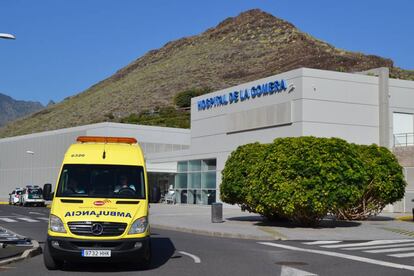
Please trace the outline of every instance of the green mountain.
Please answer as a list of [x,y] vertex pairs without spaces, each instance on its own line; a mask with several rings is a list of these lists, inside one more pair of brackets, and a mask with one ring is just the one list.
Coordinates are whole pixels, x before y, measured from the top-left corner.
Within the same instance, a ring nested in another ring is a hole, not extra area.
[[85,91],[23,119],[8,125],[0,130],[0,137],[12,136],[41,131],[68,127],[104,121],[118,121],[175,126],[182,126],[165,119],[188,117],[188,112],[165,112],[165,107],[172,109],[174,96],[183,91],[198,88],[220,89],[301,67],[315,68],[350,72],[366,70],[371,68],[385,66],[390,68],[392,77],[408,79],[414,79],[414,71],[409,71],[394,67],[392,60],[376,56],[342,50],[300,31],[292,24],[260,10],[249,10],[235,17],[227,18],[216,26],[200,34],[170,42],[159,49],[150,51],[120,70],[110,77],[96,84]]

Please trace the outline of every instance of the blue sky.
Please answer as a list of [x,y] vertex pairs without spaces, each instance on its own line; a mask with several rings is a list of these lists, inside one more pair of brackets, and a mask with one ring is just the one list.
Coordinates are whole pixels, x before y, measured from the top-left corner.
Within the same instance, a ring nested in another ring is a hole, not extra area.
[[66,97],[81,92],[97,82],[111,75],[116,71],[152,49],[162,47],[166,42],[186,36],[194,35],[216,25],[229,16],[234,16],[249,9],[258,8],[291,22],[301,30],[310,34],[339,48],[392,58],[397,66],[407,69],[414,69],[414,1],[408,0],[337,0],[289,0],[284,1],[244,0],[173,1],[163,0],[140,1],[135,0],[0,0],[0,33],[13,33],[17,40],[0,40],[0,92],[21,100],[33,100],[47,104],[48,100],[60,101]]

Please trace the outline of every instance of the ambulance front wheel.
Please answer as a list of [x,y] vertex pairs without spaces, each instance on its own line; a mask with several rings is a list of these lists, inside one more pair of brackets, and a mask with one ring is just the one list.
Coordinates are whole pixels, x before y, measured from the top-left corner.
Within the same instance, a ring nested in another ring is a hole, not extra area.
[[149,240],[149,242],[144,254],[143,258],[141,262],[141,267],[146,270],[151,268],[152,255],[151,240]]
[[47,241],[44,246],[43,256],[44,262],[45,265],[48,270],[55,270],[60,269],[63,267],[64,261],[62,260],[58,260],[54,259],[50,252],[49,244]]

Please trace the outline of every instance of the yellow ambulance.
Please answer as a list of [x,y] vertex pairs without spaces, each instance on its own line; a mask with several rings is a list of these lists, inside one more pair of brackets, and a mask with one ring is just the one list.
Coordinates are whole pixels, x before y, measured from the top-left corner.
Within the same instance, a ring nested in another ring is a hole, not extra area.
[[49,270],[60,269],[65,262],[76,261],[126,261],[148,268],[151,261],[151,246],[149,220],[148,187],[144,155],[135,138],[115,137],[105,137],[79,136],[75,144],[71,145],[66,152],[54,192],[53,193],[51,184],[44,184],[43,195],[46,200],[52,200],[47,237],[44,249],[44,264]]

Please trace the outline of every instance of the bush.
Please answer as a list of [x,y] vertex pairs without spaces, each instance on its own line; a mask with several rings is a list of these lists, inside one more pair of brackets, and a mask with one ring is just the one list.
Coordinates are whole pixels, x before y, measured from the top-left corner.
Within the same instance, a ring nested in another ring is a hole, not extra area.
[[277,138],[272,144],[262,145],[258,143],[242,146],[232,153],[226,163],[221,186],[221,197],[223,201],[232,204],[238,204],[247,209],[265,216],[270,219],[281,218],[287,218],[306,225],[315,224],[330,212],[334,213],[339,209],[347,208],[361,196],[363,183],[368,179],[356,147],[343,140],[334,138],[298,137],[296,138]]
[[190,128],[190,115],[189,111],[185,110],[178,110],[174,107],[170,106],[160,107],[155,110],[151,111],[146,110],[139,113],[140,114],[133,113],[128,116],[121,119],[120,122],[123,123],[159,126],[181,128]]
[[210,88],[195,88],[187,90],[177,93],[174,98],[174,103],[177,107],[182,108],[187,108],[191,106],[191,98],[205,94],[211,92]]
[[268,148],[263,160],[259,161],[261,165],[256,167],[251,192],[247,198],[248,205],[259,213],[269,217],[285,217],[306,225],[315,224],[330,212],[351,205],[361,194],[361,186],[366,179],[362,162],[355,148],[342,139],[332,138],[299,137],[295,138],[277,138]]
[[343,209],[339,209],[336,214],[339,219],[357,219],[359,220],[368,218],[369,216],[378,214],[387,205],[395,202],[403,198],[406,185],[402,171],[402,168],[393,154],[386,148],[375,145],[368,146],[361,145],[356,146],[361,155],[368,177],[367,181],[364,183],[362,195],[355,204],[351,207]]
[[246,198],[252,177],[250,175],[253,168],[252,164],[258,164],[258,160],[262,158],[267,146],[259,143],[253,143],[240,146],[234,151],[230,155],[226,162],[224,170],[222,172],[222,182],[220,186],[220,196],[222,201],[232,204],[237,204],[241,205],[243,209],[247,209],[253,212],[246,204]]
[[260,214],[270,219],[285,218],[307,225],[312,225],[316,224],[329,213],[334,214],[340,219],[364,219],[371,215],[377,214],[387,205],[401,199],[404,195],[406,183],[402,172],[402,168],[395,157],[388,149],[374,145],[369,146],[350,144],[341,139],[331,138],[299,137],[295,138],[276,138],[273,143],[264,145],[257,143],[240,146],[229,156],[222,174],[222,183],[220,187],[222,201],[232,204],[239,204],[243,208]]

